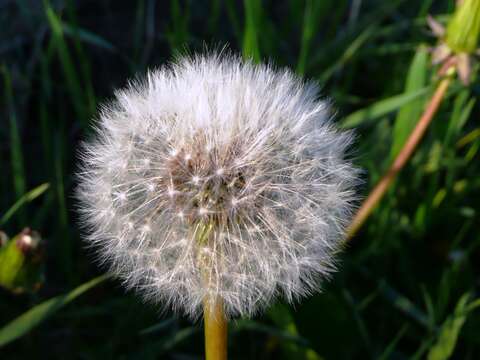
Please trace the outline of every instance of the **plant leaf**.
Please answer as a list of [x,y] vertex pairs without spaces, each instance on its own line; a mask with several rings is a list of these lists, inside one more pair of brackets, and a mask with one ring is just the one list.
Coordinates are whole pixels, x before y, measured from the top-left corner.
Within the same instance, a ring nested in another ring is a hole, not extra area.
[[[393,132],[393,142],[391,152],[391,158],[393,159],[397,155],[407,139],[412,130],[415,126],[420,116],[423,109],[424,99],[421,97],[405,104],[399,110],[395,120]],[[426,85],[428,68],[428,59],[429,57],[428,50],[422,46],[417,51],[413,59],[408,72],[405,87],[405,93],[409,93],[423,89]]]

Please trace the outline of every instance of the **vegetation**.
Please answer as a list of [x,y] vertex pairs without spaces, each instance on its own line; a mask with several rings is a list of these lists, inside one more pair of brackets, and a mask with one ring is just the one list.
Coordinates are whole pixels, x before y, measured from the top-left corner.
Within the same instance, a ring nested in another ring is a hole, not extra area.
[[[0,139],[1,162],[0,191],[0,227],[12,240],[0,235],[0,355],[2,359],[159,359],[200,359],[204,355],[202,326],[142,302],[132,293],[123,291],[118,281],[109,279],[82,242],[73,194],[79,142],[89,137],[91,122],[103,101],[111,97],[114,90],[148,68],[162,65],[179,52],[192,52],[225,46],[257,61],[271,61],[320,82],[324,93],[336,107],[338,126],[355,129],[357,137],[353,161],[364,169],[364,183],[359,192],[365,198],[401,150],[437,85],[439,65],[432,65],[430,49],[438,43],[426,24],[428,13],[445,26],[455,10],[454,0],[350,0],[261,0],[163,1],[145,0],[125,2],[65,0],[34,2],[19,0],[0,4],[0,41],[1,106]],[[340,270],[321,292],[293,307],[278,303],[267,312],[252,319],[241,319],[229,325],[229,356],[233,359],[477,359],[480,355],[480,234],[478,230],[480,205],[480,144],[478,64],[472,61],[469,84],[453,79],[438,111],[418,148],[358,233],[349,242],[341,258]],[[23,241],[23,253],[14,253],[13,241]]]

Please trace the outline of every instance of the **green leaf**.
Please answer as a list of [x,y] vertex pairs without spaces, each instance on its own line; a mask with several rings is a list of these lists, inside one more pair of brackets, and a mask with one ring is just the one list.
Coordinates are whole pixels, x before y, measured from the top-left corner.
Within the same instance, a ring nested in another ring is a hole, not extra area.
[[0,347],[1,347],[26,334],[57,311],[82,294],[109,278],[110,274],[105,274],[89,281],[81,285],[65,295],[61,295],[48,300],[30,309],[0,329]]
[[420,98],[430,91],[430,85],[423,88],[393,96],[389,98],[378,101],[368,107],[358,110],[344,118],[340,125],[344,128],[352,128],[360,125],[364,125],[378,118],[386,115],[401,108],[403,106],[411,102]]
[[[424,103],[423,97],[420,97],[407,103],[400,108],[394,123],[393,134],[393,142],[391,150],[391,158],[393,159],[399,152],[406,141],[409,135],[415,126],[422,112]],[[426,86],[429,61],[428,63],[429,56],[428,51],[423,45],[417,51],[413,59],[408,72],[405,87],[405,93],[411,93],[422,89]]]
[[459,334],[466,320],[469,310],[473,310],[473,308],[469,306],[470,293],[466,293],[458,300],[454,313],[450,316],[449,316],[442,326],[436,342],[430,350],[427,357],[428,360],[445,360],[450,358],[455,348]]
[[7,223],[10,218],[25,204],[32,201],[41,195],[49,188],[50,184],[48,183],[44,183],[31,190],[25,194],[16,202],[12,206],[0,219],[0,227]]

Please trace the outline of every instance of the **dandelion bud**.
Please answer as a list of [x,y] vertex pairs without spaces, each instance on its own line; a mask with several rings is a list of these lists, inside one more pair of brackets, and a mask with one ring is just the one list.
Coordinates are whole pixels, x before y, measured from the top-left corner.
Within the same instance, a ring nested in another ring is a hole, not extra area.
[[480,1],[476,0],[465,0],[458,5],[452,19],[449,23],[446,35],[446,42],[452,50],[458,53],[464,53],[471,54],[477,49],[477,45],[480,32]]
[[44,244],[39,233],[28,228],[26,228],[17,235],[11,239],[4,233],[0,231],[0,286],[16,294],[36,291],[42,286],[44,279]]
[[134,288],[148,300],[164,304],[193,317],[199,317],[204,299],[220,299],[227,316],[250,315],[270,304],[274,298],[281,297],[291,301],[318,290],[321,282],[335,270],[335,256],[340,249],[344,228],[350,217],[357,172],[344,156],[352,135],[334,129],[328,104],[318,99],[318,89],[314,83],[306,83],[287,70],[276,70],[266,65],[255,65],[232,56],[212,56],[182,58],[170,66],[149,72],[146,77],[132,82],[124,89],[117,92],[115,100],[103,108],[96,126],[96,137],[83,147],[83,164],[78,192],[84,222],[88,229],[88,242],[97,249],[100,258],[129,288]]
[[472,64],[475,54],[479,55],[479,50],[477,47],[478,40],[480,33],[480,1],[476,0],[465,0],[461,1],[457,1],[457,8],[450,20],[446,30],[441,24],[431,17],[428,17],[427,20],[432,31],[440,40],[439,44],[433,49],[432,60],[434,64],[442,64],[439,70],[439,75],[453,74],[455,69],[464,85],[468,85],[472,77]]

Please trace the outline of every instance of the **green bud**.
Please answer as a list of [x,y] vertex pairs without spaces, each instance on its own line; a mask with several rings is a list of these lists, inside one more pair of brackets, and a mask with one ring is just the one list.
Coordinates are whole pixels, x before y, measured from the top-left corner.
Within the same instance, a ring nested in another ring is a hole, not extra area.
[[[0,286],[15,293],[21,293],[27,291],[34,291],[39,288],[43,281],[43,247],[41,241],[40,234],[27,228],[10,240],[6,240],[0,248]],[[7,238],[3,237],[4,241]]]
[[480,0],[464,0],[462,4],[458,6],[453,16],[448,25],[446,37],[446,42],[452,50],[458,53],[472,53],[476,50],[480,31]]

